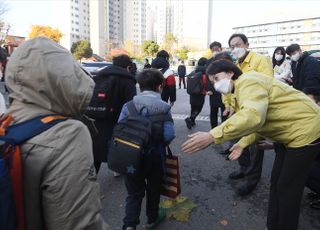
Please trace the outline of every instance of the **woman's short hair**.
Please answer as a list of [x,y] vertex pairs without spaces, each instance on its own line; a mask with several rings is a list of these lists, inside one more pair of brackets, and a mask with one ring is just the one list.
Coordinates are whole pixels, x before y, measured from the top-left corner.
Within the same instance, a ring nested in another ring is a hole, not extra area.
[[140,87],[140,90],[143,91],[147,90],[156,91],[158,86],[163,84],[164,80],[163,74],[159,71],[156,69],[150,68],[152,69],[148,69],[144,70],[137,75],[136,79]]
[[242,71],[233,63],[229,61],[225,60],[219,60],[212,62],[208,67],[206,73],[208,75],[214,75],[218,73],[225,72],[233,72],[234,74],[232,78],[232,80],[236,80],[241,74],[242,76]]

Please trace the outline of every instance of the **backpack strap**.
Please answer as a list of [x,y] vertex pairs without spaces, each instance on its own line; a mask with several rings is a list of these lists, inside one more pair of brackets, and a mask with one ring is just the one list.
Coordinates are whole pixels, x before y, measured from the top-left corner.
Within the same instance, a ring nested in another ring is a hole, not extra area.
[[139,114],[133,102],[133,100],[130,101],[126,104],[128,109],[130,115],[131,114],[133,116],[139,116]]
[[6,131],[5,136],[0,136],[0,140],[4,140],[8,142],[13,145],[17,145],[22,143],[31,138],[47,130],[52,127],[56,124],[67,119],[67,118],[62,116],[56,115],[42,115],[20,123],[13,125],[9,126]]
[[[173,121],[172,117],[168,114],[156,114],[158,115],[152,115],[146,117],[152,122],[154,122],[163,121],[161,122],[170,121],[174,122]],[[137,110],[133,102],[133,99],[126,104],[130,115],[135,116],[140,116],[140,115]]]

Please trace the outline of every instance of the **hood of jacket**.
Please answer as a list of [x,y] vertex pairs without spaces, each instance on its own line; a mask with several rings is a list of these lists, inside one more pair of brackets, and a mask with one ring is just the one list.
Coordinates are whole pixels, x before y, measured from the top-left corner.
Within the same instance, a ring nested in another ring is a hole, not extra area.
[[160,93],[159,93],[152,91],[148,91],[146,90],[141,93],[133,98],[133,101],[135,106],[139,113],[141,109],[145,109],[148,111],[142,111],[143,113],[147,113],[146,112],[150,115],[161,114],[166,114],[170,111],[171,107],[170,105],[162,100],[161,97]]
[[201,72],[203,74],[207,73],[206,72],[206,67],[204,66],[197,66],[195,70],[196,73]]
[[9,99],[10,105],[8,112],[14,115],[16,121],[26,120],[39,115],[52,114],[57,114],[70,117],[80,115],[88,105],[92,96],[94,87],[94,83],[90,76],[86,74],[78,62],[74,60],[70,52],[55,42],[45,37],[38,37],[25,42],[16,49],[11,56],[6,69],[6,85],[9,91]]
[[130,79],[135,82],[135,80],[134,76],[125,69],[117,66],[112,65],[112,66],[107,67],[100,71],[99,70],[98,76],[105,75],[114,75],[124,77]]
[[160,57],[157,57],[152,61],[151,66],[152,68],[161,69],[168,69],[170,65],[169,64],[168,60],[164,58]]

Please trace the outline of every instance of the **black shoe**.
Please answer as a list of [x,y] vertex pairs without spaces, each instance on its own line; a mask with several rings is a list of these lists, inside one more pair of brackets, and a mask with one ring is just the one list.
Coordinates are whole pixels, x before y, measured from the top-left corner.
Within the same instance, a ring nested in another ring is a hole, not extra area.
[[192,128],[192,122],[190,118],[186,118],[185,121],[187,128],[190,129]]
[[241,186],[241,187],[237,189],[237,194],[240,196],[244,196],[248,195],[254,190],[256,186],[250,186],[244,185],[246,186]]
[[233,173],[229,174],[229,178],[235,180],[243,178],[245,176],[243,172],[235,171],[236,172],[231,172]]
[[195,126],[196,125],[195,121],[191,121],[192,126]]
[[229,149],[219,152],[219,154],[224,155],[229,155],[230,153]]

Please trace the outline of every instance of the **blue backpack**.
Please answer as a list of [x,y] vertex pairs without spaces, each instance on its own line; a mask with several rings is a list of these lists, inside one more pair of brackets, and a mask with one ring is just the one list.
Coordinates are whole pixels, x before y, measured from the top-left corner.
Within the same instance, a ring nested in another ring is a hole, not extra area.
[[13,118],[11,115],[5,115],[0,121],[0,205],[0,229],[7,230],[25,230],[24,202],[23,197],[24,196],[23,187],[23,171],[20,150],[20,145],[29,139],[47,130],[56,124],[67,119],[68,118],[56,115],[40,116],[17,124],[11,125]]

